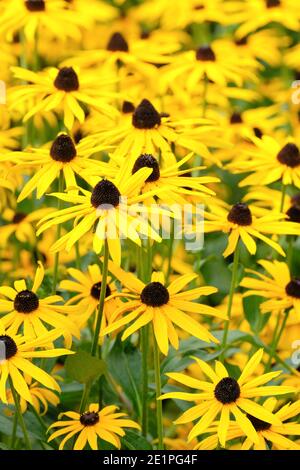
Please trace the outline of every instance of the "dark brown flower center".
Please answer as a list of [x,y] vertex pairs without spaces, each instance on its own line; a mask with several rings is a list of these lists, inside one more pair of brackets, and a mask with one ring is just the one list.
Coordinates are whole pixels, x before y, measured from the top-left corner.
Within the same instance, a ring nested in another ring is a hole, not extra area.
[[122,107],[122,113],[126,114],[130,114],[134,112],[135,111],[135,107],[133,103],[128,101],[124,101]]
[[46,7],[45,1],[43,0],[27,0],[29,1],[25,1],[25,5],[28,10],[32,12],[34,12],[45,11]]
[[295,298],[300,299],[300,279],[296,278],[294,278],[287,284],[285,288],[286,292],[287,295]]
[[124,37],[120,32],[115,32],[111,36],[107,45],[107,50],[114,52],[119,51],[123,52],[127,52],[129,51],[129,47],[127,42]]
[[135,128],[142,129],[151,129],[161,124],[161,119],[160,115],[148,99],[143,99],[137,107],[134,112],[132,118],[132,123]]
[[231,115],[230,122],[232,124],[239,124],[243,122],[241,114],[237,112],[235,112]]
[[283,164],[288,166],[289,167],[294,168],[300,165],[300,155],[298,147],[294,144],[292,143],[288,143],[281,149],[277,156],[278,161]]
[[96,208],[103,205],[117,207],[119,204],[121,195],[117,187],[110,180],[104,179],[98,183],[94,188],[91,197],[91,204]]
[[253,128],[254,133],[257,138],[261,139],[263,135],[263,133],[260,128],[256,127]]
[[236,39],[235,42],[236,45],[241,46],[246,45],[248,41],[248,37],[246,36],[243,37],[239,39]]
[[57,89],[62,90],[66,92],[77,91],[79,88],[79,81],[78,77],[76,73],[72,67],[64,67],[59,70],[59,71],[56,78],[55,77],[54,85]]
[[160,177],[160,171],[159,164],[155,157],[154,157],[150,154],[143,154],[138,157],[138,158],[135,162],[135,163],[132,170],[132,174],[136,173],[139,169],[147,167],[148,168],[152,168],[152,172],[145,181],[148,182],[152,182],[157,181]]
[[226,377],[220,380],[215,388],[214,393],[216,399],[223,404],[227,404],[235,402],[240,396],[240,387],[237,381],[234,379],[230,377]]
[[12,221],[13,224],[18,224],[24,220],[27,216],[27,214],[19,212],[18,212],[14,214]]
[[[101,281],[99,282],[94,284],[91,288],[90,292],[91,296],[97,300],[101,299],[100,298],[100,295],[102,282]],[[107,297],[111,295],[111,290],[109,286],[110,285],[106,285],[106,292],[105,297]]]
[[200,46],[196,51],[196,59],[200,61],[215,61],[216,59],[216,57],[211,47],[209,46]]
[[76,148],[72,139],[66,134],[61,134],[56,138],[52,144],[50,151],[50,155],[54,161],[59,161],[65,163],[72,161],[77,155]]
[[266,4],[267,8],[271,8],[280,6],[281,5],[281,1],[279,0],[266,0]]
[[288,220],[292,222],[300,223],[300,207],[295,205],[294,205],[290,207],[286,213],[287,217],[288,215]]
[[157,307],[167,304],[169,300],[169,293],[167,289],[164,285],[159,282],[151,282],[145,286],[141,293],[141,301],[148,306]]
[[252,224],[252,215],[250,210],[247,204],[242,203],[238,203],[233,206],[227,216],[228,221],[241,226],[247,226]]
[[251,415],[247,414],[247,418],[249,419],[256,431],[264,431],[270,429],[271,425],[271,424],[257,418]]
[[28,290],[23,290],[17,294],[14,300],[14,308],[17,312],[22,313],[30,313],[33,311],[37,310],[39,306],[39,299],[37,295],[33,292]]
[[17,346],[15,342],[10,336],[6,335],[0,335],[0,365],[2,360],[6,359],[10,359],[11,357],[15,356],[18,350]]
[[80,415],[80,423],[84,426],[92,426],[98,423],[99,421],[99,413],[95,412],[86,412]]

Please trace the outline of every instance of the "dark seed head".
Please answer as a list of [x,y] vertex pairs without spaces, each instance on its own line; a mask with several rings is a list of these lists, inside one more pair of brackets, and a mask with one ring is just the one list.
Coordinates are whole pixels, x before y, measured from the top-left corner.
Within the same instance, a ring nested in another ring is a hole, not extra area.
[[118,51],[127,52],[129,51],[129,47],[127,42],[124,37],[120,32],[115,32],[111,36],[107,45],[107,50],[114,52]]
[[36,12],[45,11],[46,7],[45,2],[44,0],[29,0],[24,2],[27,9],[31,12]]
[[261,128],[255,127],[253,129],[254,133],[257,138],[261,139],[263,135],[263,132],[259,129]]
[[96,412],[86,412],[80,415],[80,423],[85,426],[92,426],[98,423],[99,421],[99,414]]
[[241,114],[237,112],[235,112],[231,115],[230,122],[232,124],[239,124],[243,122]]
[[149,154],[143,154],[138,157],[138,158],[135,162],[135,163],[132,170],[132,174],[136,173],[136,172],[142,168],[146,167],[148,168],[152,168],[152,172],[145,181],[148,182],[152,182],[157,181],[160,177],[160,171],[159,164],[155,157]]
[[[91,296],[97,300],[101,299],[100,298],[101,286],[102,285],[101,281],[99,282],[94,284],[91,289],[90,292]],[[106,292],[105,297],[107,297],[111,295],[111,290],[108,284],[106,286]]]
[[158,127],[161,123],[161,119],[160,115],[148,99],[143,99],[137,107],[134,112],[132,118],[132,123],[135,128],[142,129],[151,129],[158,125]]
[[30,313],[33,311],[37,310],[39,306],[39,299],[37,295],[33,292],[28,290],[23,290],[16,295],[14,302],[14,308],[17,312],[22,313]]
[[50,155],[54,161],[59,161],[65,163],[72,161],[76,157],[77,153],[73,140],[66,134],[61,134],[56,138],[52,144],[50,151]]
[[241,203],[240,203],[233,205],[227,217],[228,221],[241,226],[248,226],[252,224],[252,215],[250,210],[247,204]]
[[248,41],[248,37],[246,36],[243,37],[235,40],[235,43],[237,46],[241,46],[246,45]]
[[145,286],[141,293],[141,301],[148,306],[157,307],[167,304],[169,300],[169,293],[167,289],[164,285],[159,282],[151,282]]
[[134,112],[135,111],[135,107],[133,103],[128,101],[124,101],[122,107],[122,113],[126,114],[130,114]]
[[270,429],[271,425],[271,424],[257,418],[248,414],[247,413],[247,418],[249,419],[253,426],[256,431],[264,431]]
[[78,77],[76,73],[72,67],[64,67],[59,70],[57,77],[55,78],[54,85],[57,89],[62,90],[66,92],[77,91],[79,88],[79,81]]
[[216,59],[216,57],[211,47],[209,46],[200,46],[196,51],[196,59],[200,61],[215,61]]
[[117,187],[109,180],[104,179],[98,183],[94,188],[91,197],[91,204],[96,208],[103,205],[111,206],[116,207],[119,205],[121,195]]
[[283,164],[288,166],[289,167],[294,168],[300,165],[300,155],[298,147],[294,144],[292,143],[288,143],[281,149],[277,156],[278,161]]
[[145,30],[143,31],[142,31],[140,35],[140,39],[148,39],[150,36],[150,32]]
[[294,205],[290,207],[286,213],[287,217],[288,215],[288,220],[292,222],[300,223],[300,207],[295,205],[294,207]]
[[4,357],[1,357],[1,356],[5,354],[5,360],[6,359],[9,359],[14,356],[15,356],[18,350],[15,342],[10,336],[6,335],[0,335],[0,363],[4,358]]
[[296,278],[294,278],[287,284],[285,288],[286,292],[287,295],[295,298],[300,299],[300,279]]
[[235,402],[239,397],[240,395],[240,388],[238,382],[234,379],[230,377],[226,377],[220,380],[216,386],[214,391],[215,397],[218,401],[224,404],[227,404]]
[[266,4],[267,8],[271,8],[280,6],[281,3],[280,0],[266,0]]
[[22,222],[27,216],[27,214],[19,212],[18,212],[16,213],[15,213],[12,220],[12,224],[18,224]]

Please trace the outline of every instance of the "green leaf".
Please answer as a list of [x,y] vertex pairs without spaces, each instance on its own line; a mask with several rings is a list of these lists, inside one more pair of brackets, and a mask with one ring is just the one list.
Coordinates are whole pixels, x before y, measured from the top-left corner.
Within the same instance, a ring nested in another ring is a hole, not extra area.
[[[34,422],[36,419],[32,413],[27,411],[27,412],[23,414],[24,419],[26,423],[27,428],[29,437],[32,439],[42,440],[45,439],[45,435],[41,427],[38,423]],[[14,407],[2,404],[0,406],[0,432],[6,435],[11,436],[13,431],[13,416],[7,416],[7,410],[14,410]],[[21,439],[24,437],[21,427],[17,424],[17,429],[16,436]]]
[[73,355],[68,357],[65,363],[66,373],[68,377],[81,383],[91,383],[104,374],[106,370],[106,366],[104,361],[92,356],[85,351],[79,350]]
[[245,316],[247,320],[250,325],[253,332],[257,333],[260,331],[261,327],[261,316],[260,305],[262,301],[262,297],[258,296],[251,296],[243,298],[243,306],[245,314]]
[[130,430],[126,430],[126,434],[121,440],[122,444],[122,448],[130,450],[152,450],[153,448],[150,443],[146,440],[146,438],[140,435],[136,432]]

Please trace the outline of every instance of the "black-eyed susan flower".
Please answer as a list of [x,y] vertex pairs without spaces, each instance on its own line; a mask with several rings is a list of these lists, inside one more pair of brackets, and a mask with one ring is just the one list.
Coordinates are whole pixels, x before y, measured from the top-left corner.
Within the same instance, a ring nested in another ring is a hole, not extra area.
[[198,404],[187,410],[175,423],[180,424],[187,423],[200,419],[194,426],[189,435],[189,441],[205,432],[219,414],[220,418],[217,432],[220,443],[224,447],[226,443],[231,413],[235,417],[236,423],[253,443],[259,443],[258,433],[247,415],[277,426],[281,426],[281,419],[263,406],[255,402],[253,398],[272,395],[284,395],[295,391],[294,387],[278,386],[265,386],[266,383],[280,375],[280,370],[252,378],[263,356],[263,349],[259,349],[251,358],[245,366],[238,380],[230,376],[227,370],[221,362],[216,361],[215,370],[202,360],[198,358],[194,358],[204,374],[209,378],[212,382],[201,381],[180,373],[168,373],[167,376],[186,386],[200,390],[198,393],[178,392],[172,392],[164,394],[159,398],[164,399],[170,398],[188,401],[194,401]]
[[[81,195],[72,194],[54,193],[57,198],[76,204],[72,207],[53,212],[42,219],[38,234],[52,226],[72,219],[76,221],[74,228],[56,242],[52,248],[56,252],[65,247],[69,251],[74,244],[94,227],[93,248],[96,253],[100,253],[106,238],[111,257],[119,265],[121,260],[121,238],[128,238],[137,244],[141,245],[140,234],[144,234],[157,241],[161,241],[160,237],[140,214],[148,210],[138,204],[153,194],[150,193],[140,194],[140,190],[144,182],[152,171],[150,168],[143,168],[129,178],[124,179],[124,169],[122,167],[114,179],[101,179],[94,187],[92,191],[81,189]],[[151,207],[152,211],[160,212],[160,209]]]
[[[34,174],[24,186],[18,198],[18,203],[27,198],[36,188],[38,200],[44,195],[51,185],[62,173],[64,178],[66,188],[76,190],[77,185],[76,176],[84,176],[83,170],[89,167],[91,155],[104,147],[93,147],[85,142],[79,142],[77,145],[68,134],[63,133],[58,135],[52,143],[40,148],[33,148],[20,152],[14,152],[6,154],[4,158],[17,164],[17,168],[27,169],[26,168],[35,170]],[[102,169],[101,175],[109,175],[110,171],[109,166],[103,162],[95,161],[98,171]],[[16,167],[14,166],[10,171],[14,171]]]
[[28,242],[34,244],[36,239],[35,234],[35,229],[34,227],[35,223],[52,210],[49,208],[45,208],[39,209],[28,214],[20,211],[6,208],[3,213],[3,218],[6,223],[5,225],[0,226],[0,230],[1,244],[6,244],[8,239],[13,235],[22,243]]
[[118,16],[118,10],[104,1],[94,0],[89,0],[89,8],[86,8],[86,3],[81,0],[66,0],[67,5],[64,7],[76,14],[77,18],[81,20],[83,23],[87,23],[87,27],[91,25],[95,27],[95,22],[108,22],[114,19]]
[[276,312],[293,308],[300,315],[300,279],[291,276],[289,268],[285,262],[262,260],[257,262],[263,267],[267,274],[263,274],[258,271],[247,269],[247,272],[252,274],[256,277],[244,277],[240,285],[248,290],[243,294],[246,296],[257,295],[268,299],[261,304],[262,313],[271,312]]
[[[74,268],[69,268],[67,273],[71,276],[72,280],[65,279],[60,284],[60,288],[72,293],[77,293],[67,301],[65,305],[71,305],[76,304],[78,307],[78,315],[76,315],[76,320],[80,326],[84,326],[90,317],[98,310],[102,280],[102,276],[99,265],[93,264],[88,266],[87,273]],[[103,329],[107,324],[117,308],[120,307],[120,299],[112,297],[107,301],[105,303],[102,318],[101,329]],[[108,276],[106,288],[106,297],[109,297],[116,292],[116,286]]]
[[103,330],[102,335],[110,333],[124,326],[127,327],[122,336],[122,341],[147,324],[152,323],[156,340],[159,348],[164,355],[168,355],[169,343],[177,350],[179,346],[178,334],[174,326],[175,325],[193,336],[208,342],[218,342],[205,326],[190,316],[191,313],[211,316],[226,319],[226,315],[209,305],[191,302],[203,295],[209,295],[216,292],[216,288],[209,286],[200,287],[181,292],[188,284],[199,276],[195,274],[189,274],[181,276],[167,286],[163,272],[152,272],[151,283],[145,284],[131,273],[127,273],[117,266],[110,262],[109,269],[122,283],[129,293],[125,292],[119,296],[130,299],[115,311],[111,319],[111,324]]
[[59,302],[63,302],[63,298],[57,295],[40,298],[37,292],[43,282],[44,276],[44,269],[42,263],[39,261],[32,287],[29,289],[24,279],[20,280],[14,282],[14,288],[6,286],[0,286],[0,311],[5,314],[1,319],[2,323],[11,333],[15,335],[23,328],[24,334],[27,338],[38,338],[48,332],[45,324],[60,330],[61,334],[65,339],[67,346],[70,347],[72,343],[72,336],[81,337],[78,328],[72,320],[66,315],[74,310],[74,307],[56,304]]
[[223,206],[211,205],[210,212],[205,212],[205,219],[204,228],[205,232],[212,232],[221,231],[229,234],[227,247],[223,254],[226,257],[234,252],[240,239],[246,247],[250,254],[256,254],[256,243],[254,238],[257,238],[270,246],[284,257],[285,253],[279,244],[270,238],[267,237],[263,234],[290,234],[299,235],[299,225],[293,222],[286,221],[286,215],[281,213],[276,213],[270,210],[266,215],[255,217],[253,209],[244,203],[237,203],[231,207],[223,204]]
[[93,107],[108,116],[115,116],[118,114],[116,109],[109,103],[117,95],[111,91],[110,86],[116,80],[111,77],[99,76],[87,71],[80,71],[75,67],[49,68],[37,73],[20,67],[13,67],[12,70],[14,74],[15,78],[29,83],[25,85],[20,85],[10,88],[8,92],[8,103],[11,109],[17,109],[29,100],[35,99],[36,103],[24,116],[25,121],[40,112],[54,110],[62,112],[66,128],[71,130],[74,124],[75,119],[82,123],[85,121],[85,115],[84,106]]
[[[33,400],[27,383],[23,375],[29,376],[48,388],[59,392],[60,388],[54,378],[43,370],[32,363],[29,359],[36,358],[47,358],[56,357],[64,355],[73,354],[73,352],[66,349],[58,348],[44,349],[50,344],[58,338],[62,333],[58,330],[53,330],[34,339],[19,335],[14,334],[4,328],[3,324],[0,320],[0,346],[1,350],[0,371],[0,398],[3,403],[7,403],[6,388],[6,384],[9,376],[17,393],[28,402],[32,404]],[[44,348],[41,350],[35,350],[39,348]]]
[[74,446],[74,450],[82,450],[88,444],[91,450],[99,450],[98,438],[107,442],[119,449],[121,446],[120,437],[126,436],[123,428],[131,428],[140,429],[139,425],[133,421],[127,418],[125,413],[116,412],[118,408],[114,405],[110,405],[100,409],[98,404],[93,403],[89,405],[88,411],[81,414],[71,411],[62,413],[59,417],[66,416],[69,420],[61,420],[54,423],[50,426],[49,430],[55,428],[60,428],[49,437],[48,442],[56,438],[65,435],[59,446],[59,450],[63,450],[67,441],[78,433]]

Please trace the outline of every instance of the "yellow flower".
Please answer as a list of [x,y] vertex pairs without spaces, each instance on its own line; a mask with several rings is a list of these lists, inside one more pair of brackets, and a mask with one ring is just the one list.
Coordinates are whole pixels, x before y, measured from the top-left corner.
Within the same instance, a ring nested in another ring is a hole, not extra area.
[[98,450],[98,438],[108,442],[119,449],[121,446],[120,437],[126,436],[123,428],[131,428],[140,429],[139,425],[133,421],[127,418],[125,413],[115,412],[118,408],[112,405],[99,409],[99,404],[90,404],[87,412],[81,414],[71,411],[62,413],[59,417],[65,416],[71,419],[58,421],[49,426],[49,430],[56,427],[61,428],[53,433],[48,440],[48,442],[60,436],[66,434],[59,446],[59,450],[63,450],[66,443],[74,435],[79,434],[74,445],[74,450],[82,450],[88,443],[91,450]]
[[[197,278],[198,274],[188,274],[179,277],[167,287],[163,273],[159,272],[152,272],[151,283],[145,284],[131,273],[127,273],[109,261],[109,271],[117,277],[128,291],[117,295],[131,299],[115,311],[111,319],[111,324],[103,330],[102,335],[110,333],[125,325],[127,326],[122,336],[122,341],[148,323],[152,323],[156,340],[159,348],[164,355],[168,355],[169,343],[177,350],[179,346],[178,334],[174,325],[194,336],[204,341],[217,343],[218,341],[205,327],[189,315],[193,313],[206,315],[226,319],[226,315],[214,308],[207,305],[191,302],[203,295],[209,295],[216,292],[216,288],[209,286],[205,286],[181,292],[186,285]],[[131,312],[119,319],[117,318],[126,312]]]
[[32,404],[33,403],[32,396],[23,374],[27,376],[31,377],[46,387],[52,390],[61,391],[56,381],[46,372],[32,363],[27,359],[34,358],[47,358],[56,357],[64,355],[73,354],[73,352],[66,349],[58,349],[53,348],[48,350],[39,350],[35,351],[36,348],[45,348],[61,335],[61,331],[53,330],[45,334],[41,335],[36,339],[29,339],[25,336],[16,335],[6,331],[0,320],[0,346],[1,350],[0,371],[0,398],[3,403],[8,403],[6,393],[6,384],[8,379],[11,380],[16,391],[22,398]]
[[8,224],[0,226],[0,245],[5,245],[8,239],[13,235],[22,243],[28,242],[34,245],[36,238],[35,236],[34,223],[39,220],[53,209],[49,208],[43,208],[31,212],[27,214],[17,210],[6,209],[3,214],[3,218]]
[[215,371],[205,362],[198,358],[194,358],[203,372],[212,382],[207,382],[192,378],[181,373],[171,373],[165,374],[170,378],[189,387],[201,390],[199,393],[172,392],[162,395],[159,399],[166,399],[170,398],[188,401],[195,401],[197,405],[187,410],[180,418],[176,420],[176,424],[184,424],[201,418],[189,433],[189,441],[206,432],[217,416],[220,414],[217,432],[220,443],[224,448],[226,443],[230,421],[230,414],[234,415],[237,425],[252,442],[258,444],[259,437],[255,428],[247,415],[277,426],[281,426],[281,418],[252,400],[256,397],[287,394],[295,391],[294,387],[278,386],[261,386],[280,375],[281,371],[270,372],[251,379],[262,359],[263,349],[259,349],[251,358],[245,366],[238,380],[229,376],[228,372],[222,363],[216,360]]
[[0,312],[8,312],[1,319],[4,326],[13,334],[16,335],[22,326],[26,338],[38,338],[48,332],[45,324],[60,330],[60,334],[64,337],[68,347],[72,345],[72,334],[79,339],[80,333],[74,322],[64,314],[72,312],[76,307],[61,305],[57,305],[57,302],[62,302],[63,298],[56,295],[41,298],[36,294],[41,285],[44,277],[44,269],[42,263],[39,261],[32,288],[28,289],[25,280],[19,280],[14,282],[14,288],[5,286],[0,287],[0,294],[7,299],[0,298]]

